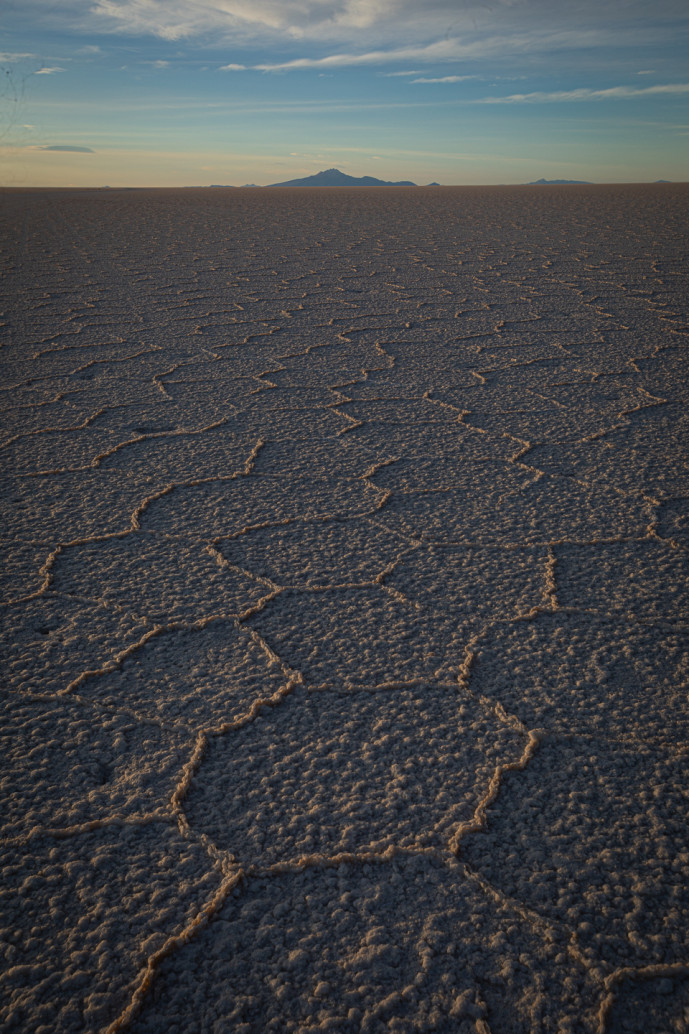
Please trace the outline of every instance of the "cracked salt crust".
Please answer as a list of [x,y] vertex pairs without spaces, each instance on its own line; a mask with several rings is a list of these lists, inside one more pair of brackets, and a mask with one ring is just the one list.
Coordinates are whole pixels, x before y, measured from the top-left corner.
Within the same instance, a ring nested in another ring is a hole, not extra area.
[[592,966],[606,964],[611,967],[681,963],[686,959],[689,921],[689,890],[682,874],[687,863],[685,819],[689,802],[687,779],[689,751],[669,752],[635,743],[563,736],[544,741],[527,769],[521,775],[508,774],[486,831],[466,839],[459,854],[490,883],[548,919],[572,931],[583,955]]
[[123,815],[132,816],[164,809],[175,787],[180,767],[188,760],[189,748],[184,737],[163,730],[153,724],[143,724],[123,714],[103,709],[94,722],[95,715],[76,702],[26,698],[19,694],[3,694],[2,753],[9,772],[1,779],[5,834],[10,837],[23,835],[27,830],[81,826],[96,821]]
[[237,720],[247,714],[255,700],[274,695],[286,681],[284,669],[234,621],[219,619],[193,627],[161,626],[158,634],[141,643],[111,671],[93,672],[76,690],[85,699],[96,701],[113,710],[123,706],[144,718],[188,729],[215,727]]
[[471,686],[478,693],[503,704],[509,712],[517,715],[530,728],[544,728],[559,733],[609,733],[613,736],[685,742],[689,731],[689,711],[686,705],[689,686],[689,630],[663,623],[658,626],[622,621],[618,614],[602,617],[585,611],[557,610],[553,613],[537,613],[529,623],[499,623],[484,633],[476,647]]
[[[523,736],[512,731],[452,687],[419,686],[412,689],[398,688],[374,692],[295,692],[282,705],[241,729],[232,740],[215,741],[195,777],[183,806],[191,827],[200,829],[244,864],[261,866],[307,855],[331,855],[362,850],[382,852],[391,847],[442,847],[455,827],[472,816],[486,781],[498,764],[517,760],[524,749]],[[241,781],[247,786],[240,800],[232,790]]]
[[2,1013],[4,1030],[15,1032],[31,1029],[36,1032],[105,1029],[125,1007],[148,955],[194,919],[205,897],[210,897],[220,880],[205,864],[204,851],[165,824],[156,822],[136,827],[116,824],[59,838],[48,836],[32,838],[19,856],[15,845],[2,855],[3,885],[0,895],[3,920],[4,967],[3,978],[5,997]]
[[212,550],[198,541],[158,538],[141,532],[103,541],[63,548],[51,568],[51,589],[65,595],[82,595],[111,606],[138,614],[156,624],[184,621],[192,609],[196,620],[219,614],[241,614],[266,594],[266,587],[255,578],[227,564],[222,564]]
[[558,192],[504,188],[358,192],[7,191],[3,192],[3,377],[0,386],[0,495],[3,517],[0,629],[3,645],[0,943],[3,1029],[48,1034],[387,1031],[463,1034],[683,1034],[689,1023],[689,841],[687,830],[689,623],[686,612],[689,466],[685,261],[686,187],[627,187]]
[[[549,990],[557,986],[560,1005],[559,1031],[586,1030],[580,1002],[594,990],[584,967],[569,959],[552,927],[524,928],[509,905],[489,897],[455,864],[421,857],[382,864],[351,865],[344,861],[332,869],[315,866],[293,875],[252,879],[246,893],[229,899],[219,915],[216,930],[209,926],[197,940],[164,964],[160,977],[160,998],[150,1000],[132,1031],[184,1029],[191,1019],[209,1031],[219,1022],[236,1031],[395,1030],[441,1030],[472,1034],[492,1019],[493,1030],[537,1030],[549,1021]],[[185,973],[195,973],[194,985],[187,984]]]

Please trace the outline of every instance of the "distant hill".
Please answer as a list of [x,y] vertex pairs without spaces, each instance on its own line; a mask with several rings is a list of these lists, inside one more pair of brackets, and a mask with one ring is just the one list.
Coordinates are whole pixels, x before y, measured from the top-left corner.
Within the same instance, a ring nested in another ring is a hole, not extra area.
[[354,177],[346,174],[336,169],[329,169],[307,177],[268,185],[274,187],[362,186],[417,186],[412,181],[402,181],[396,182],[384,181],[370,176]]
[[578,184],[583,185],[590,184],[590,181],[567,180],[563,179],[551,180],[547,180],[542,178],[540,179],[526,184],[529,185],[555,185]]

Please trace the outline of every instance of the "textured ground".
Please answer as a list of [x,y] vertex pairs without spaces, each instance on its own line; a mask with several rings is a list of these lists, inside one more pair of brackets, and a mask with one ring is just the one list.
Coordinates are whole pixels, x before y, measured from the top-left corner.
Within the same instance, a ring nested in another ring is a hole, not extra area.
[[689,614],[689,419],[686,231],[689,188],[655,187],[276,191],[6,191],[0,197],[3,249],[2,441],[2,692],[1,1025],[7,1032],[155,1032],[159,1034],[380,1031],[467,1034],[680,1034],[689,1030]]

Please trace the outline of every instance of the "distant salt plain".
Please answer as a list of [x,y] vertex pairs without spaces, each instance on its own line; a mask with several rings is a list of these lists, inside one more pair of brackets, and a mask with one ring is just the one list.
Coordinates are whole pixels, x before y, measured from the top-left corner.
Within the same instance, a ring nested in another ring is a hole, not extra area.
[[666,1034],[689,1031],[689,616],[689,406],[686,237],[688,188],[638,187],[3,192],[2,563],[4,683],[2,733],[2,1028],[9,1032],[451,1032],[455,1034]]

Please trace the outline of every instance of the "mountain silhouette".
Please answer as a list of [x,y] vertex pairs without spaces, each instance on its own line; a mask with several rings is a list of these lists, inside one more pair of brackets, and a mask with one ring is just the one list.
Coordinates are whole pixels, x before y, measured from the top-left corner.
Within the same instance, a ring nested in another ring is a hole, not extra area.
[[307,177],[268,185],[274,187],[349,186],[416,186],[416,184],[410,181],[389,182],[369,176],[353,177],[333,168]]
[[549,180],[542,178],[536,181],[532,181],[526,185],[562,185],[571,184],[590,185],[589,181],[569,180],[565,179]]

